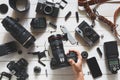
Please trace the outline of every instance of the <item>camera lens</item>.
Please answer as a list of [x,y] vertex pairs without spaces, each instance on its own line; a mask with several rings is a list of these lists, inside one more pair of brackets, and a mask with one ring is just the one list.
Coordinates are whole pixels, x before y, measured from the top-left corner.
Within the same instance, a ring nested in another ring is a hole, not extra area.
[[51,45],[52,50],[58,49],[63,47],[62,38],[63,37],[59,34],[55,35],[53,35],[48,38],[48,39],[50,43],[50,47]]
[[85,51],[84,50],[81,54],[81,55],[83,59],[87,59],[88,55],[89,54]]
[[5,4],[1,4],[0,7],[0,13],[4,14],[8,12],[8,6]]
[[52,53],[54,57],[58,63],[59,64],[61,64],[63,62],[58,59],[62,58],[65,58],[63,45],[62,38],[63,37],[59,34],[55,35],[53,35],[48,38],[48,42],[49,41],[52,52]]
[[92,35],[92,31],[91,28],[85,28],[85,30],[84,31],[87,36],[88,36]]
[[21,25],[14,19],[10,17],[7,16],[5,19],[3,19],[2,23],[4,27],[16,40],[26,48],[28,48],[33,45],[33,44],[35,41],[34,35],[33,37],[22,25]]
[[44,9],[44,13],[47,14],[51,14],[53,11],[53,7],[51,6],[45,6]]

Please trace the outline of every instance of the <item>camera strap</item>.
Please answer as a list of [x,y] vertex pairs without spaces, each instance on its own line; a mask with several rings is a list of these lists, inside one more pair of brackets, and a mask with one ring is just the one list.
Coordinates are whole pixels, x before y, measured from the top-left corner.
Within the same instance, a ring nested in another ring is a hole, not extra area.
[[[89,0],[91,1],[83,0],[78,0],[78,4],[79,6],[83,6],[88,15],[91,19],[93,23],[93,27],[95,24],[94,22],[96,19],[97,16],[99,20],[104,23],[111,27],[111,29],[116,37],[119,39],[120,39],[120,35],[118,32],[119,29],[120,30],[119,28],[118,30],[117,24],[116,26],[116,21],[120,12],[120,7],[117,9],[116,10],[114,13],[114,21],[113,22],[104,17],[105,16],[99,15],[99,14],[96,10],[96,8],[100,5],[104,3],[113,3],[111,4],[116,3],[120,3],[120,1],[116,1],[106,0]],[[90,5],[95,5],[96,3],[96,7],[92,10],[90,7]]]
[[116,22],[119,14],[120,12],[120,7],[117,9],[116,10],[114,14],[114,23],[116,26],[115,30],[114,28],[115,32],[114,30],[115,34],[115,36],[117,36],[120,40],[120,35],[117,30],[120,30],[116,27],[118,27]]
[[84,0],[78,0],[79,7],[80,6],[85,6],[86,4],[91,5],[97,4],[108,3],[120,3],[120,1],[116,1],[106,0],[88,0],[90,1]]

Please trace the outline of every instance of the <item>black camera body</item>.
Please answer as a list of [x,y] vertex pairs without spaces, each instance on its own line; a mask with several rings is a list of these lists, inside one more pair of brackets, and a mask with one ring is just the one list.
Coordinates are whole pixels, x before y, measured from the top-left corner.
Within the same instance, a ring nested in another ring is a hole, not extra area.
[[27,69],[28,63],[25,59],[21,58],[20,60],[16,62],[14,61],[10,61],[7,66],[7,67],[17,78],[17,80],[26,80],[27,79],[29,75],[27,73]]
[[77,34],[78,32],[78,36],[79,34],[85,41],[86,42],[87,42],[89,46],[91,46],[99,40],[100,36],[93,30],[91,26],[89,26],[84,20],[75,30]]
[[117,72],[120,68],[119,55],[117,44],[117,42],[115,41],[111,41],[109,42],[105,42],[104,45],[104,50],[107,61],[109,70],[114,74],[118,73]]
[[46,29],[47,26],[46,19],[45,17],[41,17],[37,18],[33,18],[30,24],[31,25],[31,29],[36,30]]
[[65,55],[65,50],[64,52],[63,44],[62,39],[63,41],[63,36],[59,34],[55,35],[53,35],[48,38],[48,42],[49,41],[53,56],[52,61],[51,59],[50,65],[52,69],[56,69],[68,66],[70,65],[68,62],[69,59],[73,59],[76,63],[77,61],[77,56],[75,52],[69,52],[69,54],[67,55]]
[[59,13],[59,4],[55,3],[48,2],[47,0],[39,0],[37,5],[36,12],[38,13],[47,15],[53,17],[57,17]]

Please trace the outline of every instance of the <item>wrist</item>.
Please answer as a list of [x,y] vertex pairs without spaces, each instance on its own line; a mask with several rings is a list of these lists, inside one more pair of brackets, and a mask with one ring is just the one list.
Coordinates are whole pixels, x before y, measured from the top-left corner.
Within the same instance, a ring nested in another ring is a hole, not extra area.
[[76,74],[76,80],[84,80],[84,76],[82,71]]

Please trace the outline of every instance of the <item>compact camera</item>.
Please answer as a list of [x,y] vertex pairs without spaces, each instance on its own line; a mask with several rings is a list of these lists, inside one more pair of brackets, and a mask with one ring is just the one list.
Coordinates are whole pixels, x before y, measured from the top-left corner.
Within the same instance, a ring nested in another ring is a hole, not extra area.
[[75,52],[69,52],[69,54],[65,55],[63,44],[62,39],[63,41],[63,36],[59,34],[55,35],[51,35],[48,39],[48,40],[50,44],[51,49],[53,56],[52,61],[51,59],[50,65],[52,69],[56,69],[68,66],[70,65],[68,62],[69,59],[73,59],[76,63],[77,61],[77,56]]
[[48,2],[47,0],[39,0],[37,5],[36,12],[39,13],[47,15],[53,17],[57,17],[59,12],[59,7],[61,6],[57,3]]
[[91,46],[99,40],[100,36],[93,30],[91,26],[89,26],[84,20],[75,30],[77,34],[78,32],[78,36],[79,34],[89,45],[90,46]]

